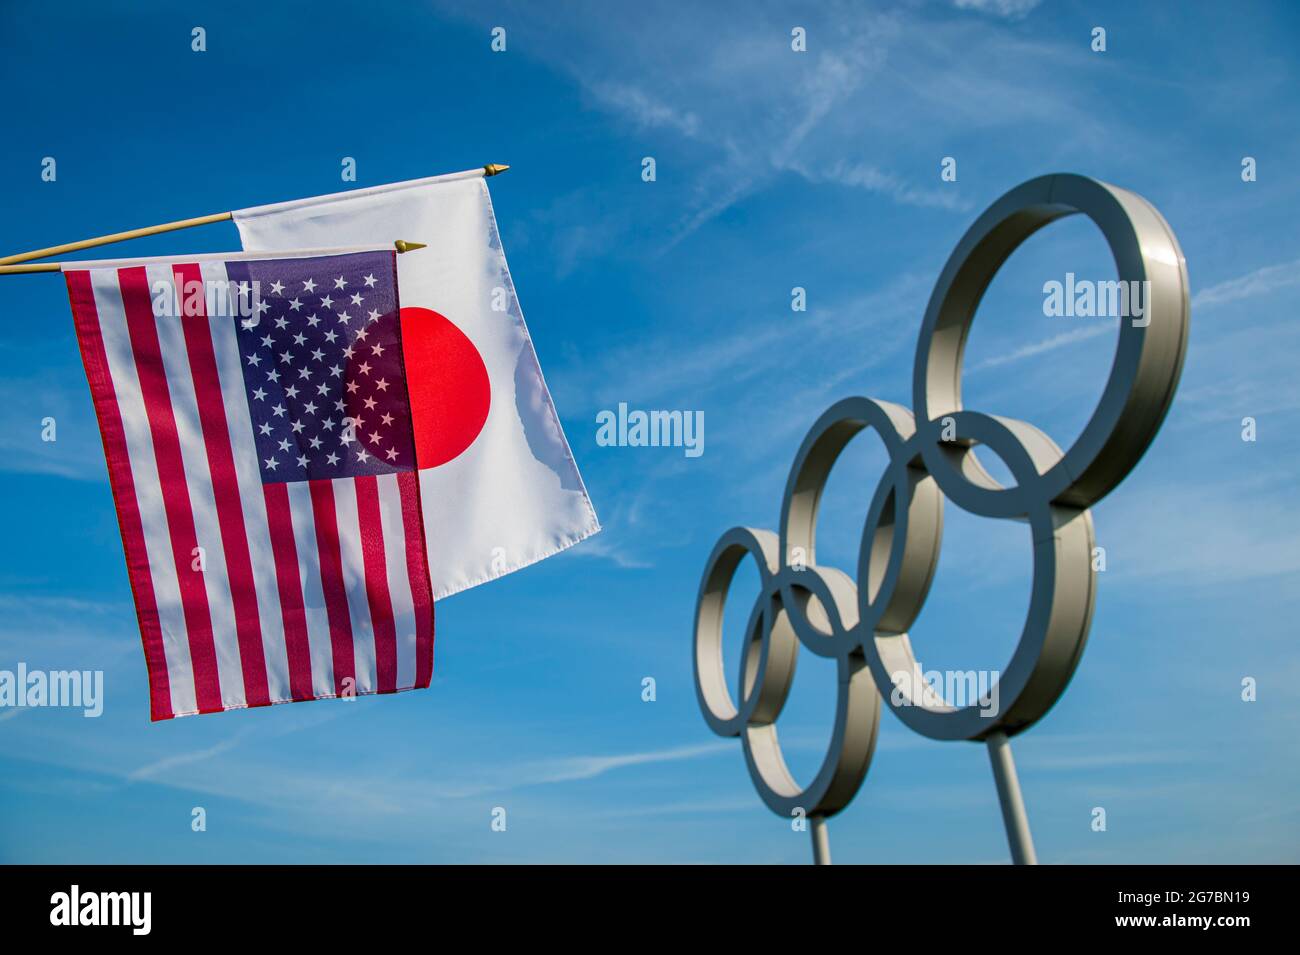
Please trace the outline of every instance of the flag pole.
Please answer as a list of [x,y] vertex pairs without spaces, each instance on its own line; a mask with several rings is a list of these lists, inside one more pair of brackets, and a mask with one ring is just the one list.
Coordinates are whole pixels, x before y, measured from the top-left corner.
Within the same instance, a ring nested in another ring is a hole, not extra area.
[[[21,265],[31,261],[119,242],[191,228],[233,219],[233,212],[227,211],[130,230],[0,258],[0,274],[25,274],[29,273],[59,271],[61,263],[44,263],[36,265]],[[495,176],[509,169],[509,165],[493,163],[482,167],[483,177]]]
[[[66,266],[76,266],[84,263],[70,261],[68,262],[47,262],[0,266],[0,274],[21,274],[41,272],[59,272]],[[392,244],[398,254],[425,248],[427,244],[403,240],[397,240]],[[278,253],[269,250],[266,254],[272,256]]]

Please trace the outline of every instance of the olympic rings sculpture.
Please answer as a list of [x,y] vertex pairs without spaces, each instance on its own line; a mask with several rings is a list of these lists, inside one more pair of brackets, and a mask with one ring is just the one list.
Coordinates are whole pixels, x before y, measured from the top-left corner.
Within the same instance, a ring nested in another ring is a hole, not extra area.
[[[1089,508],[1122,482],[1152,442],[1174,397],[1186,350],[1190,309],[1185,259],[1171,229],[1153,205],[1134,193],[1082,176],[1060,173],[1027,181],[995,201],[962,237],[939,276],[925,313],[914,364],[913,412],[888,402],[853,396],[834,404],[812,426],[795,458],[784,493],[779,533],[740,527],[725,532],[712,550],[702,579],[695,617],[694,666],[697,697],[708,726],[721,737],[740,737],[750,775],[764,803],[779,815],[831,816],[850,803],[866,775],[875,747],[881,700],[912,730],[936,740],[982,740],[997,731],[1012,737],[1043,717],[1067,687],[1084,649],[1094,607],[1093,526]],[[1146,323],[1122,322],[1115,358],[1100,401],[1078,439],[1065,452],[1032,424],[964,409],[960,398],[964,347],[979,301],[1002,264],[1029,236],[1056,220],[1080,212],[1098,225],[1113,254],[1120,281],[1149,282]],[[907,634],[927,598],[942,542],[943,498],[976,516],[1027,521],[1033,544],[1033,589],[1023,631],[998,685],[1001,704],[991,719],[980,705],[952,706],[925,683]],[[871,499],[862,536],[856,578],[816,563],[816,525],[820,497],[836,459],[850,439],[866,428],[877,432],[890,460]],[[838,694],[832,738],[818,773],[806,788],[796,784],[783,759],[775,724],[790,690],[799,646],[838,665]],[[746,555],[759,567],[760,593],[747,622],[735,703],[728,689],[722,661],[722,613],[734,573]],[[993,480],[973,451],[979,444],[998,455],[1016,481],[1008,488]],[[896,682],[899,672],[918,678]]]

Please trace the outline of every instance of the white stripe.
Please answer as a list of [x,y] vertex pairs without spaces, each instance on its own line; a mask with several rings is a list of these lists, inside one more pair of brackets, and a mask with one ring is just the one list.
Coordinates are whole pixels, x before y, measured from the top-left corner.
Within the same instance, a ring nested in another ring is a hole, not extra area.
[[270,699],[277,702],[291,700],[288,655],[272,545],[250,411],[248,406],[232,308],[225,284],[229,278],[222,262],[202,264],[201,271],[206,288],[213,288],[217,295],[218,315],[208,317],[236,475],[254,580]]
[[[377,671],[374,632],[365,582],[364,557],[360,532],[355,480],[350,478],[332,479],[341,555],[342,573],[351,623],[356,673],[356,689],[358,693],[373,692],[377,689]],[[350,445],[346,453],[354,454],[355,443]]]
[[[176,315],[161,315],[155,319],[161,356],[177,431],[187,491],[198,544],[203,550],[206,569],[201,572],[205,590],[219,677],[222,705],[227,708],[245,706],[247,702],[228,571],[205,442],[198,410],[197,395],[175,294],[175,277],[170,265],[156,265],[145,268],[151,296],[164,285],[171,290]],[[192,553],[189,573],[200,573],[192,569],[195,557]]]
[[416,678],[416,620],[406,554],[406,542],[399,485],[396,473],[377,476],[378,494],[388,583],[397,640],[396,657],[396,688],[401,689],[413,688]]
[[322,584],[310,488],[307,482],[288,482],[287,488],[307,624],[311,663],[313,694],[318,697],[333,697],[335,692],[332,651],[326,606]]
[[123,427],[158,613],[173,713],[184,714],[198,711],[189,645],[178,584],[151,435],[128,332],[117,272],[91,271],[89,276],[94,296],[106,356]]

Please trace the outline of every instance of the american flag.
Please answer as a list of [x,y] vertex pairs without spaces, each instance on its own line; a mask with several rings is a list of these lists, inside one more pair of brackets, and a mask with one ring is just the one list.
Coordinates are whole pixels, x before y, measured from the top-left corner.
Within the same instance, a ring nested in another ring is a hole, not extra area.
[[401,337],[394,251],[369,251],[300,257],[250,258],[239,255],[65,270],[79,342],[101,429],[148,666],[153,720],[309,699],[391,692],[429,686],[432,671],[433,613]]

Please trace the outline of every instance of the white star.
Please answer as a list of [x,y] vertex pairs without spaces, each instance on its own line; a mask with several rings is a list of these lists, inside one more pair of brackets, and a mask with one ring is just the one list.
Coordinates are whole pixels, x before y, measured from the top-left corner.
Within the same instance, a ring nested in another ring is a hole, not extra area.
[[298,465],[304,468],[308,466],[308,458],[304,455],[300,455],[297,460]]
[[335,402],[336,410],[341,412],[345,411],[345,405],[344,400],[340,399]]
[[272,338],[268,333],[261,341],[262,345],[269,348],[272,346],[273,342]]
[[359,293],[354,293],[350,298],[351,303],[358,306],[362,305],[362,297]]
[[301,420],[297,420],[291,423],[292,432],[296,433],[301,432],[305,426]]
[[323,361],[323,352],[319,349],[314,349],[311,353],[313,359],[317,361]]
[[358,371],[363,374],[369,375],[371,370],[371,366],[366,362],[363,361],[358,367]]
[[377,281],[377,280],[373,274],[369,274],[364,277],[366,287],[374,287]]
[[288,323],[284,317],[280,317],[275,320],[275,324],[277,329],[282,329],[286,327]]
[[327,342],[332,344],[338,337],[336,333],[332,330],[328,330],[325,334],[324,337]]
[[298,393],[296,386],[292,385],[285,389],[286,396],[292,399],[296,397]]
[[356,335],[356,339],[364,341],[368,336],[368,331],[364,328],[359,329]]
[[266,393],[263,389],[259,388],[253,392],[253,397],[257,400],[264,400]]
[[322,422],[322,427],[327,430],[332,431],[335,425],[334,419],[330,418]]
[[371,345],[372,354],[376,356],[382,356],[384,350],[382,343],[378,342],[372,346]]
[[278,447],[283,451],[288,451],[290,447],[290,443],[287,439],[283,439],[278,443]]
[[306,339],[302,333],[297,333],[293,339],[295,344],[300,346],[304,344]]
[[271,433],[271,428],[269,424],[265,423],[259,426],[259,431],[265,436],[269,436]]
[[354,351],[354,347],[350,344],[344,348],[342,353],[344,357],[349,359],[353,357]]
[[369,321],[374,322],[378,320],[381,316],[379,311],[372,309],[369,313]]
[[247,356],[249,366],[256,366],[260,364],[260,356],[254,354]]
[[301,368],[303,369],[299,369],[299,375],[301,379],[309,380],[312,373],[310,369],[306,367]]
[[309,442],[312,449],[318,449],[321,445],[321,441],[319,437],[312,437]]
[[268,380],[274,382],[278,383],[279,379],[279,372],[273,368],[267,375]]
[[320,303],[322,307],[328,308],[332,307],[333,301],[331,297],[327,295],[327,296],[321,298]]
[[365,408],[368,410],[372,410],[376,407],[377,403],[375,399],[371,398],[366,398],[364,401]]
[[284,285],[277,280],[271,284],[271,290],[273,294],[279,295],[283,293]]
[[308,401],[304,407],[304,411],[309,414],[315,414],[316,410],[316,405],[312,402]]
[[385,413],[381,419],[384,425],[387,426],[391,425],[393,421],[393,415]]
[[358,450],[357,456],[357,460],[361,463],[365,463],[369,459],[370,455],[363,449]]
[[292,356],[290,352],[286,351],[280,355],[281,362],[287,364],[291,362]]
[[344,277],[340,276],[334,280],[334,285],[336,289],[341,290],[345,288],[348,284]]
[[316,314],[313,314],[308,317],[307,322],[310,327],[314,327],[319,324],[320,320]]
[[328,369],[333,377],[338,377],[342,374],[342,370],[338,365],[333,365]]
[[255,306],[260,315],[265,313],[269,311],[270,307],[269,303],[261,302],[259,301]]
[[377,444],[381,439],[381,435],[377,432],[372,432],[370,435],[370,440],[372,444]]
[[345,312],[341,312],[338,316],[339,323],[346,324],[350,321],[350,315]]
[[324,396],[328,394],[328,385],[324,383],[317,385],[318,395]]
[[389,449],[386,453],[387,458],[391,461],[396,460],[397,456],[397,451],[394,449]]
[[326,459],[330,465],[336,465],[339,459],[337,455],[331,452]]
[[385,379],[381,378],[375,382],[375,386],[377,390],[382,391],[386,391],[388,384]]
[[291,301],[289,306],[292,311],[299,311],[302,307],[302,302],[296,298]]
[[283,417],[286,412],[286,410],[283,405],[275,405],[272,410],[274,415],[278,417]]
[[265,464],[268,469],[273,470],[277,469],[278,463],[274,457],[265,460]]
[[316,284],[310,278],[304,282],[304,292],[311,292],[315,290]]
[[356,393],[359,389],[359,385],[357,383],[349,381],[346,386],[349,393],[350,394]]

